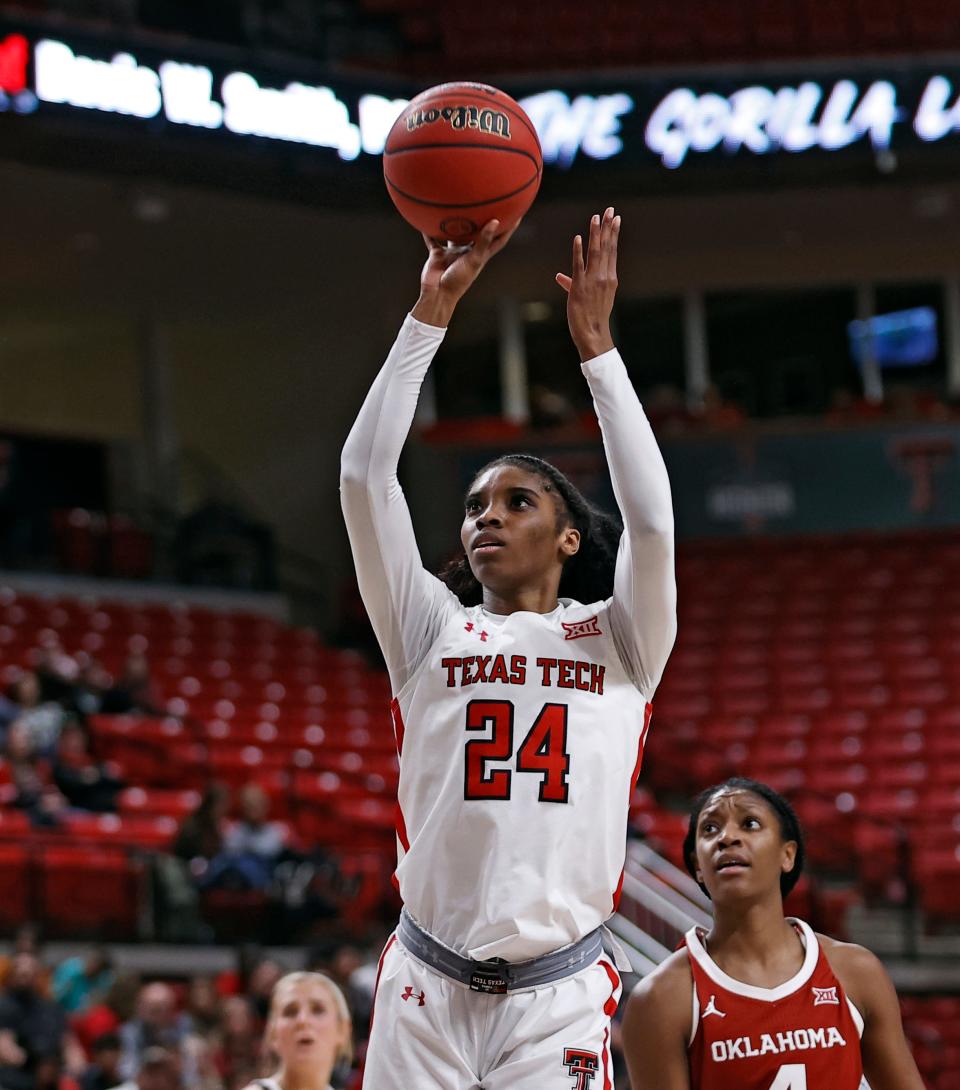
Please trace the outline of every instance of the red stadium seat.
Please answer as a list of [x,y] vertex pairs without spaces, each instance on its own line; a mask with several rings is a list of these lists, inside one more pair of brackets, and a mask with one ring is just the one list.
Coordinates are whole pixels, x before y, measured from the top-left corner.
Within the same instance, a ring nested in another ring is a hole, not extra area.
[[933,850],[917,853],[914,858],[914,869],[921,906],[926,913],[936,921],[955,921],[960,914],[960,849],[952,850]]
[[7,843],[0,843],[0,886],[3,890],[3,895],[0,899],[0,931],[10,932],[35,916],[34,907],[31,903],[31,854],[28,848],[17,844]]
[[143,880],[143,867],[138,861],[128,858],[125,853],[106,849],[62,846],[45,848],[38,854],[40,903],[48,933],[73,938],[84,936],[114,941],[133,938],[137,935]]

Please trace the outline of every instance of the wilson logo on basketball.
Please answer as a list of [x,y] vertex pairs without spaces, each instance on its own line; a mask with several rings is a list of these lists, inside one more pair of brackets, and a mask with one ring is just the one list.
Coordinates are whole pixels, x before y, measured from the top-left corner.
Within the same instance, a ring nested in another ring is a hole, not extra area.
[[427,107],[413,110],[407,115],[406,126],[408,131],[413,132],[424,126],[441,121],[448,123],[455,131],[472,130],[500,137],[506,140],[511,140],[510,118],[508,114],[493,109],[474,106],[446,106],[439,108]]

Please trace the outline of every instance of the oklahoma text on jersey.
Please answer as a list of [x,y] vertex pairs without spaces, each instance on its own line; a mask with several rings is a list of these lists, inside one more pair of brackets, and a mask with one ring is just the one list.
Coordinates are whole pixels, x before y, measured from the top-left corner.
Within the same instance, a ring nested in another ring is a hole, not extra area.
[[759,1044],[754,1043],[755,1038],[743,1037],[712,1041],[711,1046],[712,1059],[718,1063],[736,1059],[817,1048],[830,1048],[837,1045],[845,1047],[847,1042],[838,1029],[831,1027],[813,1027],[782,1031],[774,1034],[764,1033],[759,1036]]

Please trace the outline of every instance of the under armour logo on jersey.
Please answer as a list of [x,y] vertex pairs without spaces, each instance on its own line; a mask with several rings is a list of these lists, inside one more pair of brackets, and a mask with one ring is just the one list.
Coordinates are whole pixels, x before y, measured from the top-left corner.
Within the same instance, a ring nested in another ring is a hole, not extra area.
[[715,995],[711,995],[707,1004],[701,1013],[701,1017],[705,1018],[710,1015],[715,1015],[722,1018],[726,1016],[725,1012],[720,1011],[717,1007]]
[[574,1048],[565,1048],[563,1061],[568,1070],[570,1077],[575,1079],[574,1090],[588,1090],[599,1068],[599,1060],[596,1053]]
[[414,991],[413,987],[408,985],[405,988],[404,992],[401,997],[405,1001],[411,999],[416,999],[420,1007],[425,1006],[425,992],[421,991],[418,993]]
[[599,636],[603,634],[599,627],[597,615],[584,621],[572,622],[561,622],[562,626],[565,631],[565,640],[574,640],[585,637],[594,636]]
[[[477,634],[482,642],[486,642],[489,634],[484,630],[480,630]],[[465,631],[469,633],[474,632],[476,627],[473,622],[468,622],[465,626]]]
[[818,988],[812,985],[811,989],[814,995],[814,1006],[823,1005],[839,1005],[839,1000],[836,987],[822,988]]

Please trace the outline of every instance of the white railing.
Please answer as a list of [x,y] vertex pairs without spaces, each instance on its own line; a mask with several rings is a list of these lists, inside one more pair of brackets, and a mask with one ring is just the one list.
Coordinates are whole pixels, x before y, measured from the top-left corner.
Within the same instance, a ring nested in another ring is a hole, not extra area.
[[710,901],[689,876],[641,842],[630,842],[628,849],[619,911],[607,925],[625,947],[625,952],[638,975],[646,975],[673,951],[689,928],[695,926],[709,927],[711,923]]

